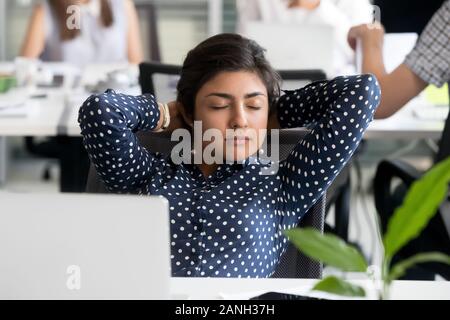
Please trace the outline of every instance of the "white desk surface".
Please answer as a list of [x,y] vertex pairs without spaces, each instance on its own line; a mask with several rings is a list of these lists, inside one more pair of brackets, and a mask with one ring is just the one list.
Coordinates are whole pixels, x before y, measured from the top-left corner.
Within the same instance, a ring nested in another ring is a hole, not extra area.
[[[403,140],[426,139],[440,139],[444,126],[444,121],[435,119],[420,119],[413,114],[415,109],[420,108],[426,108],[431,106],[422,105],[420,101],[416,101],[409,104],[390,118],[381,120],[374,120],[369,126],[364,136],[365,139],[396,139]],[[68,117],[67,128],[68,135],[75,136],[80,135],[80,130],[77,121],[78,108],[79,104],[74,104],[70,109],[72,114]],[[138,89],[136,89],[136,94],[139,94]]]
[[[78,111],[81,103],[87,98],[89,94],[73,96],[68,99],[62,94],[58,94],[54,92],[49,94],[47,98],[32,99],[35,103],[35,109],[33,113],[27,117],[13,118],[0,118],[0,136],[23,136],[27,135],[40,136],[53,136],[59,134],[58,125],[63,133],[72,136],[80,136],[80,129],[77,121]],[[403,140],[424,139],[440,139],[443,130],[444,122],[440,120],[430,120],[420,119],[412,115],[413,107],[406,108],[390,118],[382,120],[374,120],[370,125],[364,136],[365,139],[399,139]],[[135,88],[136,94],[139,94],[139,88]],[[420,106],[414,106],[415,109]]]
[[[63,135],[80,136],[80,130],[77,121],[78,110],[80,105],[90,94],[81,89],[86,85],[92,85],[105,78],[108,72],[115,70],[127,68],[137,68],[134,66],[130,66],[126,64],[100,64],[88,66],[81,74],[81,87],[76,89],[72,92],[68,93],[61,89],[56,88],[46,89],[36,89],[33,94],[42,94],[47,95],[43,98],[32,98],[28,99],[32,106],[28,115],[24,117],[0,117],[0,136],[50,136]],[[13,63],[0,63],[0,71],[9,72],[13,70]],[[65,64],[53,63],[46,63],[51,68],[57,70],[63,68]],[[13,89],[13,92],[22,95],[26,94],[30,96],[30,92],[24,89]]]
[[[387,119],[375,120],[370,124],[364,136],[365,139],[399,139],[403,140],[426,139],[440,139],[444,126],[445,117],[448,113],[448,106],[431,106],[421,97],[416,98],[406,105],[395,114]],[[440,109],[439,111],[444,114],[444,118],[419,118],[415,113],[415,111],[427,111],[423,109],[428,109],[428,111],[437,111],[429,109]]]
[[[316,280],[306,279],[238,279],[234,278],[230,279],[220,278],[171,278],[171,294],[174,299],[202,299],[207,300],[224,299],[243,299],[270,291],[293,293],[300,293],[305,292],[305,288],[311,287]],[[450,300],[450,282],[446,281],[394,281],[391,290],[391,299],[412,300]],[[363,285],[369,283],[365,280],[355,280],[354,282]]]
[[[80,136],[80,130],[77,119],[80,104],[88,97],[88,93],[67,94],[51,88],[47,98],[33,99],[36,105],[32,113],[28,117],[14,118],[0,118],[0,136],[22,136],[26,135],[41,136],[51,136],[59,134],[66,134],[70,136]],[[418,108],[429,108],[422,98],[416,98],[389,119],[373,121],[364,135],[364,139],[402,139],[406,140],[421,139],[439,139],[444,126],[444,121],[435,119],[421,119],[414,115],[414,110]],[[82,84],[92,84],[105,76],[108,71],[124,67],[124,65],[96,65],[86,69],[82,75]],[[0,70],[7,70],[12,64],[0,64]],[[128,94],[140,94],[140,88],[133,88]]]
[[[54,92],[46,91],[46,98],[38,98],[28,99],[30,105],[30,113],[24,117],[0,117],[0,136],[56,136],[58,133],[58,127],[64,111],[65,103],[64,104],[65,98],[63,93],[52,91]],[[24,91],[17,90],[17,94],[25,94]]]

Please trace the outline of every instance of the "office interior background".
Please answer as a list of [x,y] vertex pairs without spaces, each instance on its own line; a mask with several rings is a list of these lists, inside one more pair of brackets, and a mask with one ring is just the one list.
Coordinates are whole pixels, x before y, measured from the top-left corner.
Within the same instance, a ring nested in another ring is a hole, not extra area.
[[[140,28],[145,61],[156,60],[170,64],[181,64],[188,50],[204,39],[211,35],[223,32],[235,32],[237,20],[235,0],[134,0],[139,16]],[[353,160],[351,171],[351,200],[348,239],[361,247],[367,258],[375,260],[379,259],[379,249],[375,244],[376,235],[373,228],[375,211],[373,196],[373,180],[377,164],[384,158],[402,158],[420,169],[425,170],[431,166],[436,148],[436,139],[395,140],[388,137],[379,139],[367,139],[361,146],[360,150]],[[29,153],[24,145],[23,137],[14,137],[10,136],[5,139],[1,152],[6,152],[5,174],[0,185],[0,192],[60,193],[59,183],[60,165],[55,159],[42,158]],[[27,26],[35,1],[31,0],[0,0],[0,61],[13,61],[18,54],[24,38]],[[381,18],[388,32],[413,32],[420,33],[426,22],[443,1],[399,1],[377,1],[381,9]],[[334,225],[333,205],[327,215],[327,224]],[[391,2],[396,2],[395,10],[388,7]],[[152,12],[148,12],[148,4],[152,4]],[[150,21],[148,17],[154,17],[155,21]]]

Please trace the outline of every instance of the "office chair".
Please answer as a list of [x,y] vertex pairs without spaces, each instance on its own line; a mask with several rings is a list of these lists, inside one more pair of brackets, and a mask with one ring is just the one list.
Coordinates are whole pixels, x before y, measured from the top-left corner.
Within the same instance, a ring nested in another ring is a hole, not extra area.
[[[287,250],[282,257],[273,277],[278,278],[321,278],[322,274],[322,264],[307,257],[300,252],[291,244],[289,244]],[[170,141],[170,134],[164,133],[140,132],[137,135],[142,145],[149,150],[169,155],[172,149],[179,141]],[[325,195],[314,204],[301,221],[298,227],[312,227],[322,232],[324,228],[325,204]],[[301,129],[286,129],[280,130],[279,143],[280,159],[286,159],[290,152],[299,140],[303,138],[308,130]],[[86,192],[91,193],[107,193],[106,189],[96,172],[95,167],[91,164],[87,181]]]
[[[401,205],[406,194],[410,186],[424,174],[404,161],[397,159],[385,159],[378,164],[374,180],[374,190],[375,206],[380,217],[381,229],[386,230],[388,221],[397,207]],[[433,237],[426,240],[420,236],[407,244],[393,259],[393,263],[417,253],[428,251],[440,251],[450,255],[450,239],[442,218],[442,206],[429,223],[422,233],[432,234]],[[411,269],[403,279],[414,280],[434,280],[436,272],[450,281],[450,267],[439,263],[427,263]],[[450,110],[444,126],[444,127],[437,154],[434,160],[434,163],[440,162],[450,156]],[[402,182],[393,191],[391,187],[393,181],[398,179]],[[446,202],[450,204],[450,195]]]
[[42,174],[42,180],[46,181],[51,180],[52,176],[51,175],[51,166],[56,165],[59,157],[59,150],[56,138],[55,137],[51,137],[41,142],[36,142],[34,137],[30,136],[24,137],[25,149],[31,154],[35,156],[44,158],[48,158],[49,161],[45,164]]
[[89,168],[89,159],[86,151],[82,143],[82,138],[78,137],[70,137],[60,133],[57,137],[49,137],[45,140],[41,142],[36,142],[33,137],[25,137],[25,145],[28,152],[35,156],[48,159],[42,174],[42,179],[47,180],[51,179],[51,175],[50,170],[52,165],[59,165],[60,169],[59,184],[59,192],[84,192]]
[[[350,172],[350,161],[339,174],[331,185],[327,192],[326,216],[334,204],[335,211],[335,223],[334,227],[327,224],[325,226],[325,231],[334,233],[346,241],[348,240],[348,235],[350,211],[351,181]],[[181,70],[181,66],[157,63],[145,62],[139,65],[140,73],[139,78],[139,82],[142,89],[142,93],[150,93],[158,97],[153,76],[158,74],[171,75],[179,75]],[[321,70],[278,70],[284,85],[289,82],[307,82],[318,81],[326,79],[326,74]],[[356,155],[360,150],[354,153]]]

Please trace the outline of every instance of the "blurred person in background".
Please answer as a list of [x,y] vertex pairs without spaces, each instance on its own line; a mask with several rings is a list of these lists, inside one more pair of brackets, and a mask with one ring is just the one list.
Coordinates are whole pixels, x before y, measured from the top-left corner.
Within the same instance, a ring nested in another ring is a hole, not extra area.
[[[20,55],[29,58],[39,58],[44,61],[63,61],[79,66],[84,66],[91,63],[114,63],[129,62],[135,64],[140,63],[143,58],[137,14],[134,4],[131,0],[48,0],[36,5],[30,21]],[[77,16],[70,6],[76,5],[79,11],[79,28],[71,26],[71,21],[76,23]]]
[[[137,14],[136,9],[132,0],[49,0],[41,2],[35,6],[21,50],[20,56],[31,59],[39,59],[45,62],[64,62],[81,69],[91,64],[109,64],[124,63],[139,64],[143,59],[143,55]],[[66,138],[53,137],[37,143],[33,137],[25,137],[26,149],[32,154],[48,158],[58,158],[65,157],[68,152],[67,148],[80,148],[79,152],[85,154],[80,138],[72,138],[69,145]],[[83,190],[89,166],[87,154],[80,163],[76,161],[65,170],[75,170],[74,167],[80,168],[79,181],[75,182],[61,178],[61,190]],[[43,176],[44,181],[50,179],[50,167],[46,167]]]
[[237,0],[238,22],[237,29],[238,33],[245,34],[248,22],[260,21],[270,23],[279,23],[303,25],[324,25],[333,27],[335,31],[334,74],[330,76],[355,73],[355,55],[351,48],[347,42],[347,34],[349,30],[353,25],[372,22],[373,16],[373,10],[372,6],[368,0],[261,0]]

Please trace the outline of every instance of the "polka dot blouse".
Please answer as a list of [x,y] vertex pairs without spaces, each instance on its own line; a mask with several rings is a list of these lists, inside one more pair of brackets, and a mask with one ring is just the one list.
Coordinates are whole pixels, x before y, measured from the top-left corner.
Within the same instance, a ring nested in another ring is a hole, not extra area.
[[298,143],[286,159],[278,163],[279,169],[274,175],[260,175],[261,168],[269,164],[252,157],[241,163],[219,165],[216,171],[206,178],[195,165],[185,164],[175,165],[169,157],[141,147],[135,135],[137,131],[155,129],[160,115],[157,103],[152,95],[130,96],[108,90],[102,94],[90,96],[82,105],[79,112],[79,121],[84,144],[99,175],[110,192],[146,195],[161,195],[169,200],[170,210],[172,275],[178,276],[235,277],[268,277],[272,275],[288,243],[282,232],[286,229],[295,227],[306,212],[321,196],[354,152],[373,116],[380,99],[380,90],[374,75],[360,75],[336,78],[330,81],[315,82],[295,91],[285,91],[277,103],[279,121],[282,128],[307,127],[311,130],[303,140]]

